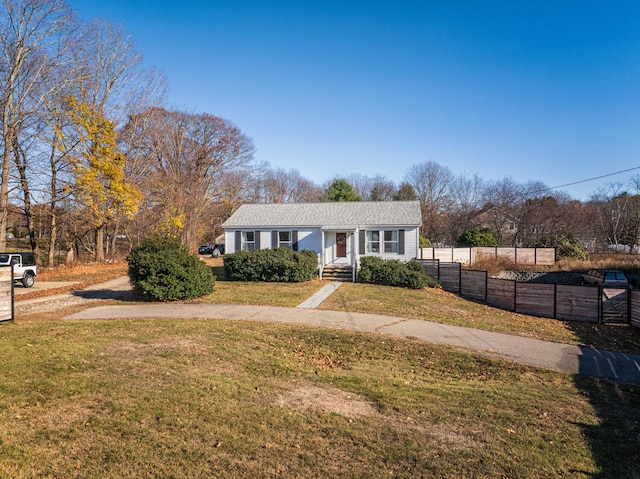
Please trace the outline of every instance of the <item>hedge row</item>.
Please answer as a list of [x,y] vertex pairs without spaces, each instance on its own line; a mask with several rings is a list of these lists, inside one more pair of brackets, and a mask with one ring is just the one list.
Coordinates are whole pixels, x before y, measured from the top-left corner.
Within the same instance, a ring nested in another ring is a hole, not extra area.
[[360,282],[417,289],[421,289],[427,286],[432,287],[439,287],[440,283],[426,274],[421,263],[415,260],[405,263],[398,260],[385,260],[376,256],[366,256],[361,258],[360,270],[358,276],[358,281]]
[[316,253],[310,250],[303,250],[298,252],[282,247],[274,250],[270,249],[263,249],[251,252],[241,251],[224,256],[224,270],[227,279],[240,281],[289,282],[300,282],[312,280],[318,269],[318,258]]

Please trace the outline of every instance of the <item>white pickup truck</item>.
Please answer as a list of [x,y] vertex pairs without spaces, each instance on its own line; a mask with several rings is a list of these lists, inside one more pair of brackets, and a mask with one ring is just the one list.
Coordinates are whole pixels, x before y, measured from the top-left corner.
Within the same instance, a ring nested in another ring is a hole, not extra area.
[[29,288],[33,286],[35,281],[35,277],[37,273],[37,268],[34,254],[30,252],[2,252],[0,255],[0,266],[13,265],[13,276],[14,282],[21,282],[25,288]]

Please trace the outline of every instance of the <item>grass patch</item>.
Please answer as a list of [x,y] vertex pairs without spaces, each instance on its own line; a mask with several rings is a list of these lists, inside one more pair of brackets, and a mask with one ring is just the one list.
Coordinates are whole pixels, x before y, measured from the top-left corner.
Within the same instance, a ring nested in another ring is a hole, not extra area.
[[257,323],[191,320],[117,320],[97,322],[19,322],[3,326],[0,341],[0,477],[95,477],[108,478],[195,477],[402,477],[594,477],[639,477],[638,459],[640,394],[637,389],[584,379],[575,382],[571,376],[476,356],[445,347],[375,335]]
[[303,302],[323,287],[327,283],[317,280],[299,283],[250,282],[230,281],[223,281],[217,280],[212,294],[196,299],[197,302],[220,304],[245,304],[290,307],[294,307]]

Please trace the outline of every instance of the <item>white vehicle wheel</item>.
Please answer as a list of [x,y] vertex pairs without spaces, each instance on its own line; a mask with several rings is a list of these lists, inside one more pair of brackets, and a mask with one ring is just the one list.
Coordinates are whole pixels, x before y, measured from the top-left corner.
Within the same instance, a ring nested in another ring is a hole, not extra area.
[[22,280],[22,283],[25,288],[29,288],[33,286],[35,281],[33,275],[29,274],[25,274]]

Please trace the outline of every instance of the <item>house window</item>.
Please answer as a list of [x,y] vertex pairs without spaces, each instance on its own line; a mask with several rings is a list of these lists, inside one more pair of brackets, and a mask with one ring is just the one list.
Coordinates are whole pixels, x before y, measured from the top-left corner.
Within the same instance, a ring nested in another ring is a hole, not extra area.
[[383,232],[384,236],[384,253],[398,253],[398,230],[389,230]]
[[380,253],[380,236],[379,231],[372,231],[368,230],[370,231],[366,231],[366,253]]
[[292,249],[293,244],[292,237],[292,232],[290,231],[279,231],[278,234],[278,246],[281,247],[285,247],[291,249]]
[[242,240],[241,249],[244,251],[255,251],[255,231],[242,231]]

